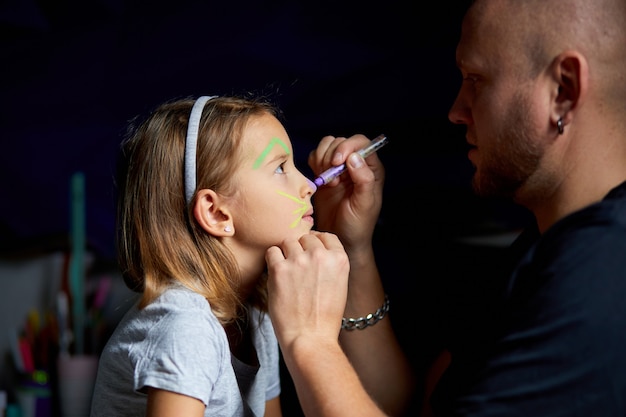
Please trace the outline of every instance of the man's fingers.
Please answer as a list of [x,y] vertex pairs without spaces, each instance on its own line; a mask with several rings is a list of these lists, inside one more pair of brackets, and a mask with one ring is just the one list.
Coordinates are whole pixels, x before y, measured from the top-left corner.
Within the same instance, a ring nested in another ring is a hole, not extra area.
[[266,257],[266,263],[271,264],[285,260],[285,257],[282,250],[277,246],[273,246],[267,249],[265,259]]
[[[303,236],[300,240],[306,236],[314,236],[326,249],[335,250],[343,250],[343,245],[339,239],[335,234],[326,232],[312,231],[311,234]],[[307,239],[312,246],[315,242],[311,239]]]

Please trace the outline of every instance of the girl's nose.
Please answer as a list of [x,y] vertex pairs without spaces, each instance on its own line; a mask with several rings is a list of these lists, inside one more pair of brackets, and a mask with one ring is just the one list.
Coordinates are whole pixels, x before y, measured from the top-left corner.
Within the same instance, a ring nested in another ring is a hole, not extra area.
[[315,183],[307,178],[306,179],[308,184],[313,191],[311,192],[314,193],[315,193],[317,189],[317,187]]

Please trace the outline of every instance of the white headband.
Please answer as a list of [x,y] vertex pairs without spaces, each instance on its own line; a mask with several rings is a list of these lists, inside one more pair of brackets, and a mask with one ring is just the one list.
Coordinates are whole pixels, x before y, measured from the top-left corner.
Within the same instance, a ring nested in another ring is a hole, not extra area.
[[185,146],[184,165],[184,174],[185,196],[188,205],[191,201],[196,188],[196,156],[197,142],[199,130],[199,125],[203,109],[207,101],[218,96],[202,96],[197,99],[192,108],[189,120]]

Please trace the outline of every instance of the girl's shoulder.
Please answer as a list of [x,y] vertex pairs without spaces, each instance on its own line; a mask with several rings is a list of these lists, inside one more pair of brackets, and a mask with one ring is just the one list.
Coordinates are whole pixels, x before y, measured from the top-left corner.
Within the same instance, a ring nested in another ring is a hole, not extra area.
[[145,308],[146,312],[152,315],[155,315],[163,319],[168,318],[171,320],[189,320],[201,322],[208,320],[210,323],[217,319],[213,313],[209,302],[201,295],[183,286],[176,285],[168,288],[150,304]]

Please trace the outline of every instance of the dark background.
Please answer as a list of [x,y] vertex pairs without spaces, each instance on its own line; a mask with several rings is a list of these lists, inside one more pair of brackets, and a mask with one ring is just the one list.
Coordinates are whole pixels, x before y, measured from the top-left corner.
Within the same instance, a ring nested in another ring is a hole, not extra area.
[[464,293],[480,278],[479,292],[489,281],[487,271],[499,254],[500,244],[468,244],[463,238],[497,234],[518,229],[526,214],[509,202],[475,198],[470,187],[472,169],[466,157],[465,128],[448,122],[447,115],[461,82],[454,55],[466,1],[413,3],[396,1],[366,2],[231,1],[5,0],[0,4],[0,139],[0,256],[11,259],[70,248],[70,178],[77,171],[85,174],[87,248],[98,260],[114,265],[114,172],[118,146],[130,118],[144,114],[165,100],[187,96],[240,94],[266,95],[282,109],[300,169],[307,174],[306,157],[324,135],[346,136],[361,132],[372,138],[384,132],[391,142],[378,153],[387,170],[384,204],[375,238],[377,258],[392,304],[392,319],[418,368],[436,348],[437,316],[450,307],[446,295]]
[[[104,258],[113,257],[113,175],[117,149],[128,120],[136,115],[144,115],[162,101],[189,95],[262,94],[270,97],[284,111],[286,126],[294,144],[298,165],[306,172],[306,157],[323,135],[387,134],[391,143],[379,154],[390,171],[387,186],[390,207],[399,200],[402,223],[420,223],[413,211],[446,204],[439,197],[466,194],[471,167],[465,158],[464,129],[447,121],[447,113],[461,80],[455,66],[454,51],[465,1],[441,2],[417,9],[405,2],[382,2],[366,7],[362,2],[212,1],[36,0],[5,0],[0,7],[2,62],[0,66],[0,135],[3,144],[0,154],[1,201],[0,206],[0,249],[9,252],[66,245],[70,221],[70,177],[79,170],[85,174],[87,237],[89,248]],[[465,222],[467,213],[457,213],[454,219],[433,210],[447,222]]]

